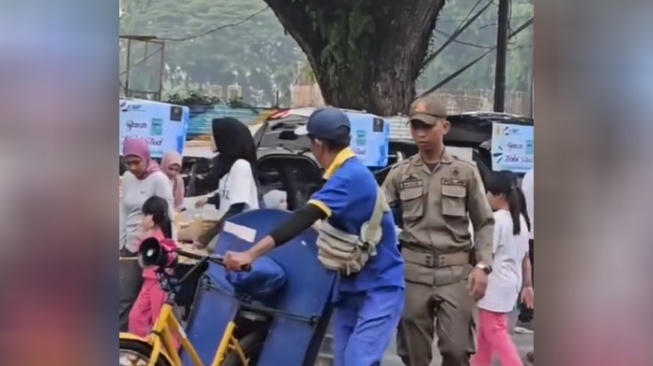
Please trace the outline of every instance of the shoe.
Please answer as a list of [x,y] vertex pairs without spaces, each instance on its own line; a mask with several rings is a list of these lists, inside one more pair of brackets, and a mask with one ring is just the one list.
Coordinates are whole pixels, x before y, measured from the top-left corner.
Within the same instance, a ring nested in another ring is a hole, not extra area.
[[518,321],[513,331],[517,334],[534,334],[534,327],[532,322],[524,322]]

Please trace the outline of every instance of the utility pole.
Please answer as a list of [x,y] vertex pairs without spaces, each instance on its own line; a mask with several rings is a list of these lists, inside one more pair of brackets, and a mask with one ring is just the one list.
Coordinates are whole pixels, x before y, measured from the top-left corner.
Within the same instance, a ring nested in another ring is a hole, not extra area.
[[534,118],[534,68],[531,69],[530,88],[530,93],[531,99],[530,108],[530,112],[531,118]]
[[495,72],[494,99],[494,112],[504,112],[505,108],[506,69],[508,45],[509,20],[509,14],[510,0],[499,0],[498,19],[497,42]]

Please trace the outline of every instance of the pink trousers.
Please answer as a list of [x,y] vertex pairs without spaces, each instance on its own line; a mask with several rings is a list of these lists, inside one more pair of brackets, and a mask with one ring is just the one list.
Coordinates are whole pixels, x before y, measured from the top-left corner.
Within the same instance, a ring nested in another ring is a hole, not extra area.
[[166,293],[160,287],[156,279],[145,278],[140,292],[135,302],[129,315],[128,331],[133,334],[143,337],[147,336],[150,332],[166,300]]
[[508,329],[508,313],[497,313],[479,309],[479,322],[477,338],[477,351],[472,360],[472,366],[491,366],[493,357],[495,354],[503,366],[523,366],[521,359],[511,338]]

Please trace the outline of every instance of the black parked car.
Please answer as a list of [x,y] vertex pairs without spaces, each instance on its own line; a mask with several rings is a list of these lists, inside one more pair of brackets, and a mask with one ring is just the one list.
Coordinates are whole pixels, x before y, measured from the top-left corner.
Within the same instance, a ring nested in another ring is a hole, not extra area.
[[[477,164],[484,182],[492,168],[490,149],[490,143],[492,136],[492,123],[497,122],[524,125],[533,125],[533,119],[504,113],[486,112],[471,112],[460,114],[451,115],[447,118],[451,123],[451,130],[445,137],[445,145],[452,148],[470,150],[472,160]],[[310,143],[306,136],[292,136],[295,129],[307,122],[309,108],[301,113],[283,115],[279,118],[268,120],[254,135],[259,147],[282,149],[300,154],[309,151]],[[392,165],[417,153],[417,146],[408,135],[400,136],[392,133],[392,126],[389,146],[389,157],[388,166],[380,168],[374,170],[378,182],[382,183]],[[394,124],[401,124],[400,120],[395,118]]]

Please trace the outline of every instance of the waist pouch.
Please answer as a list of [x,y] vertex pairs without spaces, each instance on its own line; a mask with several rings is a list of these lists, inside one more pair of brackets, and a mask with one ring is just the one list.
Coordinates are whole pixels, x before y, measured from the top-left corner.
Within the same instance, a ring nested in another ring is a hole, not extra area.
[[377,196],[374,208],[370,219],[363,224],[358,235],[351,234],[334,227],[327,221],[322,224],[318,230],[317,246],[318,248],[318,259],[325,268],[336,271],[346,275],[359,272],[368,261],[370,257],[377,254],[376,247],[381,240],[382,236],[381,221],[384,213],[391,211],[386,201],[384,194],[379,187],[377,190]]

